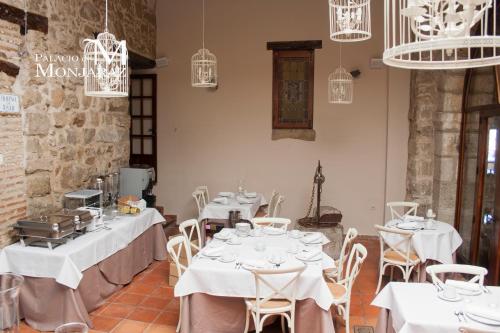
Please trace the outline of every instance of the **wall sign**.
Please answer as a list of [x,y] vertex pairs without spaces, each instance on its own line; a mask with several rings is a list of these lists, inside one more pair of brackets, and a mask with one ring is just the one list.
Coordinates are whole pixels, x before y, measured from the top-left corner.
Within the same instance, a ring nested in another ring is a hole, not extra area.
[[0,94],[0,114],[3,113],[18,113],[20,112],[19,101],[19,96],[15,95],[7,94]]

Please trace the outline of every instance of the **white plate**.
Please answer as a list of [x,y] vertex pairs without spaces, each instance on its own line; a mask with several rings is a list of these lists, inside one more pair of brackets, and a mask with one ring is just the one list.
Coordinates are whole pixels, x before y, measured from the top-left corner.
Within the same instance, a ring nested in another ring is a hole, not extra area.
[[474,321],[488,325],[495,326],[500,326],[500,321],[490,319],[480,316],[466,312],[465,311],[465,315]]
[[270,256],[269,255],[268,260],[271,264],[277,265],[275,264],[282,264],[286,262],[286,257],[284,256],[277,256],[273,258],[274,257]]
[[479,289],[475,290],[470,290],[464,289],[457,287],[455,287],[457,293],[466,296],[476,296],[482,294],[482,290]]
[[234,193],[232,192],[220,192],[219,191],[218,196],[222,197],[226,197],[230,198],[234,197]]
[[303,238],[301,238],[300,241],[305,244],[308,245],[315,245],[322,244],[322,240],[321,238],[313,242],[307,242],[307,240]]
[[214,238],[220,240],[226,241],[232,237],[232,234],[226,234],[216,233],[215,235],[214,233]]
[[441,291],[437,294],[440,299],[441,299],[448,302],[456,302],[462,300],[462,297],[460,295],[456,295],[456,297],[454,298],[448,298],[444,296],[443,291]]
[[423,228],[423,224],[418,222],[401,222],[396,225],[397,228],[404,230],[418,230]]
[[243,195],[247,198],[256,198],[257,196],[257,194],[255,193],[246,193]]
[[299,239],[303,237],[304,237],[304,235],[301,231],[299,234],[294,236],[291,232],[288,232],[288,236],[291,238],[295,239]]
[[201,255],[208,258],[217,258],[221,256],[223,252],[224,251],[221,251],[217,253],[213,254],[210,254],[204,253],[202,250]]
[[302,253],[295,256],[298,260],[308,262],[312,262],[321,261],[323,259],[323,255],[317,256],[311,259],[308,259],[303,256],[306,254]]
[[272,228],[266,227],[262,230],[268,235],[282,235],[286,233],[286,230],[279,228]]
[[222,256],[220,256],[218,260],[221,262],[226,263],[230,263],[236,260],[236,256],[237,255],[233,254],[228,257],[229,258],[225,258]]
[[230,245],[241,245],[242,243],[242,242],[239,238],[236,242],[232,242],[234,241],[230,238],[226,243]]

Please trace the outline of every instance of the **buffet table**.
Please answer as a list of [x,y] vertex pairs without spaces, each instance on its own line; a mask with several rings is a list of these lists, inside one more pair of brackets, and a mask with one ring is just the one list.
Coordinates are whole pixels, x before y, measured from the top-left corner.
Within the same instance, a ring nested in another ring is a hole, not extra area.
[[[256,293],[254,276],[251,271],[236,266],[234,262],[225,263],[218,260],[212,260],[202,256],[203,251],[193,259],[191,264],[181,277],[175,288],[175,297],[183,297],[181,333],[225,332],[242,332],[245,324],[245,309],[244,298],[254,298]],[[333,298],[323,277],[323,269],[335,268],[335,261],[323,252],[321,260],[306,263],[307,267],[298,279],[296,293],[297,304],[295,329],[297,333],[313,332],[318,333],[330,333],[334,331],[330,308]],[[296,255],[286,252],[295,243],[301,251],[315,249],[321,251],[322,246],[330,241],[322,234],[318,244],[312,245],[305,245],[300,240],[292,238],[286,235],[268,235],[261,237],[251,237],[241,238],[241,244],[235,245],[226,244],[224,252],[235,255],[240,261],[253,261],[266,262],[274,254],[278,254],[287,258],[280,268],[290,268],[305,264],[297,259]],[[269,279],[277,285],[285,284],[288,279],[278,275]],[[255,247],[258,242],[263,242],[267,245],[264,251],[255,251]],[[273,264],[267,263],[265,267],[271,268]]]
[[20,296],[20,312],[30,326],[41,331],[50,331],[62,323],[75,321],[91,323],[88,313],[101,305],[107,297],[132,280],[133,276],[145,269],[154,260],[163,260],[167,259],[166,239],[162,226],[164,219],[157,210],[148,208],[139,215],[123,217],[107,222],[106,228],[87,233],[52,250],[38,247],[25,247],[18,243],[5,247],[0,254],[0,272],[10,272],[23,275],[25,279]]

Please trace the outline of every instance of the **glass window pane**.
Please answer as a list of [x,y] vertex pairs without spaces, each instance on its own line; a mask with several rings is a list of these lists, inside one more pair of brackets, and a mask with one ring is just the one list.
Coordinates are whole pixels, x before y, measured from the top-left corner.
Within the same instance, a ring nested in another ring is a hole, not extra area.
[[153,80],[151,79],[144,79],[143,82],[143,96],[152,96],[153,94]]
[[132,143],[132,154],[141,154],[141,139],[137,138],[133,138]]
[[153,142],[152,138],[144,138],[144,150],[143,154],[148,155],[152,155],[153,153]]
[[143,119],[143,135],[152,135],[153,133],[153,124],[152,119]]
[[141,120],[139,119],[132,119],[132,135],[141,135]]
[[132,99],[131,109],[132,111],[132,115],[136,116],[140,116],[141,114],[141,100],[139,99]]
[[152,99],[143,99],[143,115],[148,116],[152,116],[153,112]]
[[140,96],[141,94],[141,80],[139,79],[133,79],[132,82],[131,86],[132,96]]

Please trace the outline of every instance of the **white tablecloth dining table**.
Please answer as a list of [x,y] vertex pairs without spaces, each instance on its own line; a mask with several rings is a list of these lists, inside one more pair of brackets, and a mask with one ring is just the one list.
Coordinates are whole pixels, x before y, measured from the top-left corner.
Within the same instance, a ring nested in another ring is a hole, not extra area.
[[[488,287],[492,294],[483,293],[477,296],[465,296],[462,301],[456,302],[447,302],[437,297],[437,291],[434,285],[429,283],[409,283],[391,282],[377,295],[372,304],[383,309],[379,316],[379,323],[377,324],[376,333],[390,333],[394,332],[403,333],[457,333],[459,328],[463,326],[492,331],[500,331],[500,327],[491,326],[475,322],[469,318],[466,323],[460,322],[454,312],[463,310],[467,303],[487,306],[491,304],[495,304],[500,307],[500,287]],[[390,327],[385,326],[390,323]]]
[[[252,272],[243,268],[236,268],[235,262],[225,263],[200,256],[194,258],[192,263],[180,278],[175,288],[175,296],[180,297],[198,293],[204,293],[209,295],[245,298],[255,298],[255,280]],[[286,251],[292,243],[297,243],[302,249],[306,247],[298,240],[290,238],[286,235],[273,236],[269,235],[262,237],[250,237],[242,238],[242,245],[232,245],[226,244],[225,251],[235,254],[243,263],[246,259],[266,261],[274,252],[286,256],[287,260],[280,268],[294,267],[304,264]],[[306,270],[302,273],[297,283],[296,300],[314,299],[317,305],[325,310],[329,310],[333,299],[326,283],[323,278],[323,268],[335,268],[334,260],[324,253],[321,261],[308,263]],[[284,284],[290,280],[279,275],[269,279],[279,285]],[[255,244],[262,241],[266,243],[266,250],[258,253],[254,248]],[[329,241],[323,234],[324,242]],[[311,247],[321,248],[320,244]],[[267,268],[273,268],[270,263]]]
[[[457,231],[450,225],[446,223],[438,221],[434,221],[432,227],[428,229],[414,231],[414,235],[411,241],[413,248],[422,262],[426,262],[428,260],[433,260],[445,264],[450,264],[454,262],[454,253],[462,243],[462,239]],[[389,244],[395,245],[402,239],[400,236],[393,234],[390,235],[386,234],[383,239]],[[396,224],[402,222],[399,220],[391,220],[385,225],[391,227],[395,227]],[[421,226],[425,226],[424,222]]]
[[54,278],[58,283],[73,289],[77,288],[83,276],[82,272],[128,246],[134,240],[152,226],[166,220],[156,209],[148,208],[136,216],[123,216],[106,223],[109,229],[102,229],[87,233],[53,249],[21,245],[19,242],[6,247],[0,252],[0,273],[9,272],[31,277]]
[[257,197],[248,199],[254,202],[252,203],[242,203],[238,202],[236,196],[232,198],[228,198],[228,204],[222,204],[213,202],[209,202],[203,209],[200,215],[199,220],[200,221],[207,219],[228,219],[230,211],[235,210],[240,211],[240,215],[241,219],[250,220],[254,218],[260,206],[267,204],[266,200],[262,194],[257,194]]

